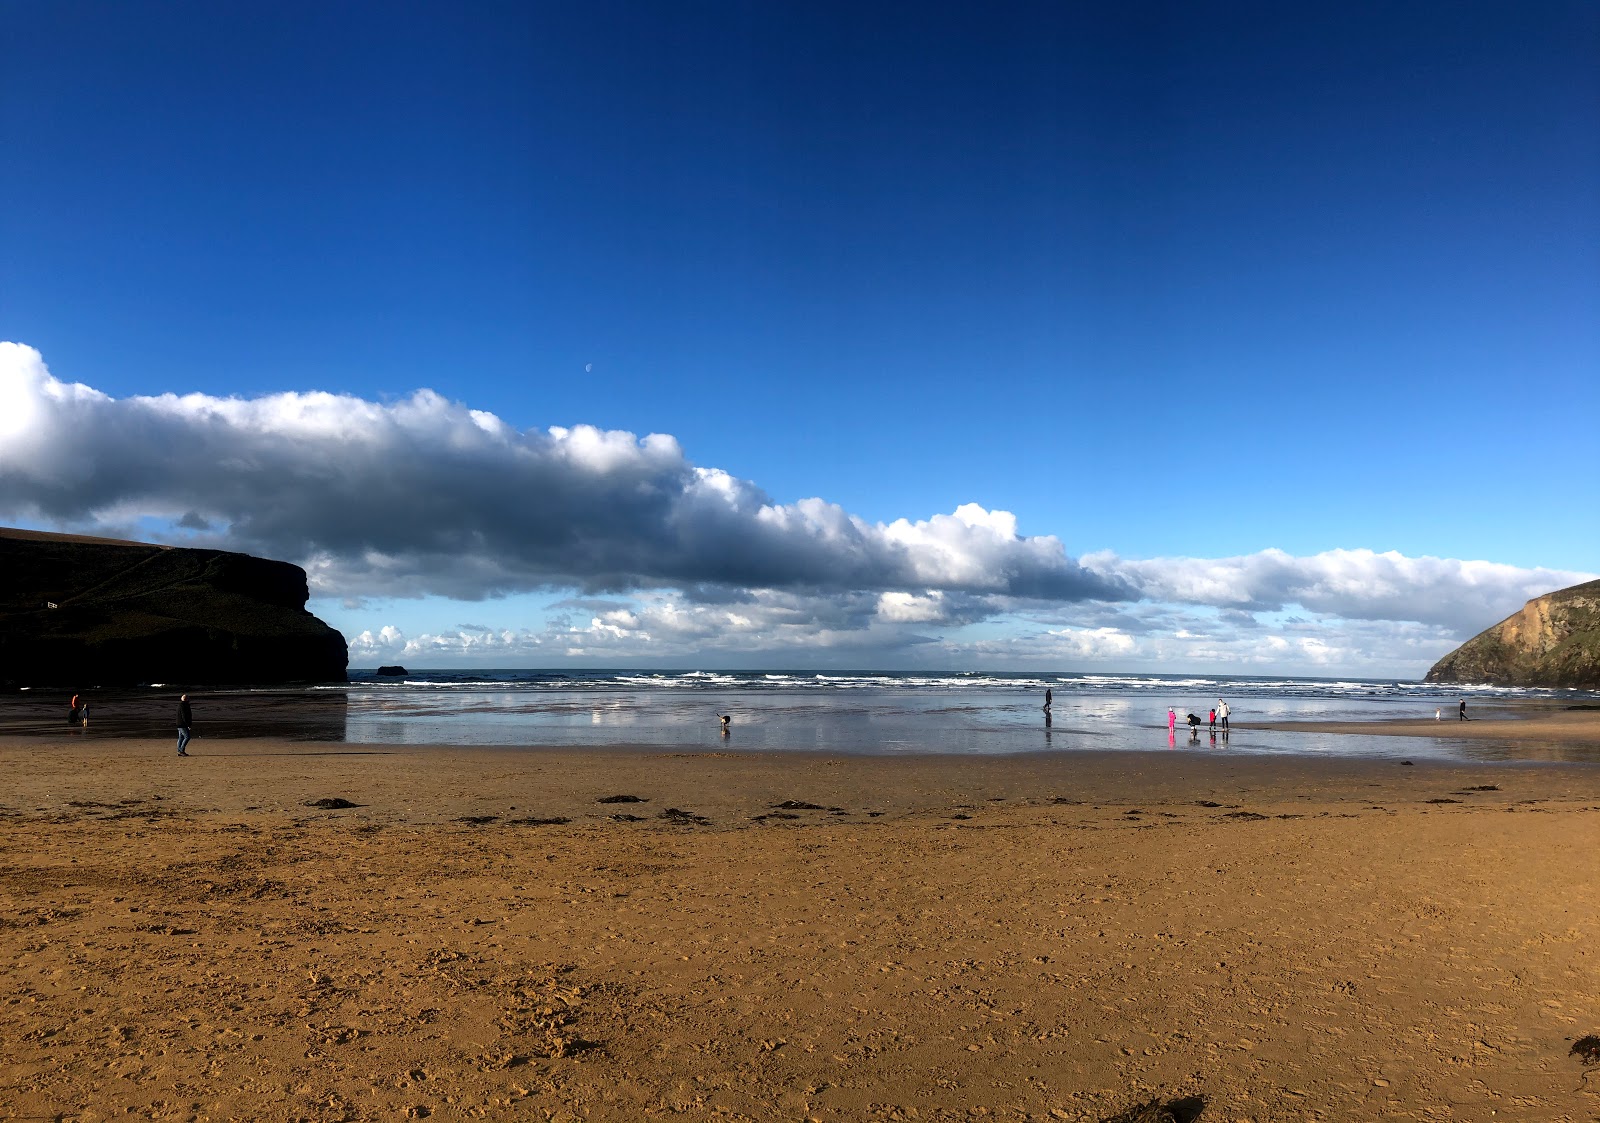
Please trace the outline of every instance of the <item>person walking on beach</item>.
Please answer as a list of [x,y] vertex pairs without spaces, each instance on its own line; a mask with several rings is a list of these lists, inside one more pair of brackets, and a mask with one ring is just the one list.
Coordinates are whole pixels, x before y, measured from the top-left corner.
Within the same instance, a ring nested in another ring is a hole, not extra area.
[[1467,716],[1466,709],[1467,708],[1465,700],[1461,699],[1459,702],[1459,712],[1458,721],[1465,721],[1469,720]]
[[187,757],[186,746],[191,737],[192,713],[187,693],[180,696],[180,702],[178,714],[177,739],[177,755],[181,757]]
[[1177,717],[1174,709],[1169,707],[1168,718],[1169,732],[1169,736],[1175,734],[1175,729]]
[[1052,709],[1053,701],[1053,692],[1051,688],[1047,688],[1045,696],[1044,709],[1048,714]]
[[1230,710],[1228,705],[1223,699],[1219,698],[1216,711],[1218,718],[1225,733],[1229,731],[1229,718]]
[[1212,708],[1209,712],[1209,732],[1214,737],[1216,731],[1217,715],[1216,709]]

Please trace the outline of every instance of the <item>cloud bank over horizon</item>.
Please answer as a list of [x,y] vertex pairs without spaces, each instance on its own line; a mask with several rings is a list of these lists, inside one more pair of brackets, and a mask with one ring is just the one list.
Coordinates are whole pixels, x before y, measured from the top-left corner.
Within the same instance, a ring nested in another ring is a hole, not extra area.
[[778,503],[754,483],[692,463],[674,438],[579,426],[524,430],[424,389],[389,404],[319,391],[243,399],[197,394],[118,398],[52,376],[37,350],[0,342],[0,517],[86,532],[120,534],[155,520],[167,542],[228,548],[296,561],[307,568],[315,597],[351,600],[429,597],[474,601],[558,590],[577,595],[556,602],[540,627],[474,627],[407,637],[393,626],[364,629],[352,638],[352,662],[395,658],[471,661],[682,659],[723,655],[938,662],[1171,664],[1188,660],[1344,669],[1424,665],[1534,596],[1590,578],[1584,573],[1345,548],[1299,558],[1272,548],[1241,557],[1127,559],[1107,550],[1072,558],[1058,536],[1020,534],[1016,515],[970,502],[924,519],[868,522],[819,497]]

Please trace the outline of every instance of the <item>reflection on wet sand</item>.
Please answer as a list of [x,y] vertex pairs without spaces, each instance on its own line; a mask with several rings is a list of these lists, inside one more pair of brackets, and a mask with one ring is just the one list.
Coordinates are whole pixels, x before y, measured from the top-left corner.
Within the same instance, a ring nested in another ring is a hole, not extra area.
[[[798,691],[525,690],[475,689],[396,691],[353,682],[348,688],[268,688],[192,692],[196,738],[229,739],[252,737],[383,746],[431,745],[600,748],[625,745],[673,748],[734,746],[741,751],[815,751],[876,755],[935,753],[990,756],[1044,751],[1146,751],[1157,750],[1260,755],[1407,757],[1492,762],[1600,763],[1600,710],[1540,701],[1505,707],[1467,725],[1414,719],[1414,706],[1358,699],[1339,703],[1340,719],[1302,717],[1288,699],[1262,698],[1251,703],[1260,716],[1202,739],[1196,726],[1186,740],[1169,734],[1146,698],[1058,695],[1044,715],[1023,692],[863,690],[823,695]],[[63,688],[0,694],[0,735],[46,736],[53,740],[114,738],[165,739],[174,735],[178,689],[75,690]],[[88,729],[65,722],[73,692],[87,700],[94,719]],[[727,713],[738,737],[725,738],[718,722]]]

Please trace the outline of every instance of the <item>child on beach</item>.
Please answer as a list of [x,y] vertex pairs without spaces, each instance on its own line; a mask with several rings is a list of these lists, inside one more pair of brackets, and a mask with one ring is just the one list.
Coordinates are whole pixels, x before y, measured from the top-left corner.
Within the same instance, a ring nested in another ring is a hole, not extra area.
[[1169,707],[1168,719],[1169,729],[1169,734],[1175,733],[1175,729],[1177,718],[1175,710]]
[[1216,729],[1216,722],[1217,716],[1215,708],[1212,708],[1209,712],[1209,732],[1214,736]]

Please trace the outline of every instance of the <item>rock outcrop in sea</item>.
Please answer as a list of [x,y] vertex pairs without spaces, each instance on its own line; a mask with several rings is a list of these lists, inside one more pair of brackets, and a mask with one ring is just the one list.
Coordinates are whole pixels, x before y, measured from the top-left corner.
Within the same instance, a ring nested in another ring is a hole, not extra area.
[[237,553],[0,528],[0,685],[57,685],[77,688],[159,682],[188,685],[347,681],[347,646],[341,634],[304,609],[309,596],[306,574],[299,566]]
[[1518,612],[1485,631],[1441,659],[1429,670],[1425,681],[1440,683],[1487,683],[1513,686],[1600,689],[1600,579],[1559,590],[1531,600]]

